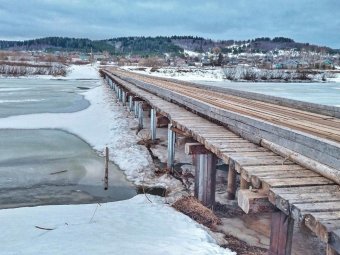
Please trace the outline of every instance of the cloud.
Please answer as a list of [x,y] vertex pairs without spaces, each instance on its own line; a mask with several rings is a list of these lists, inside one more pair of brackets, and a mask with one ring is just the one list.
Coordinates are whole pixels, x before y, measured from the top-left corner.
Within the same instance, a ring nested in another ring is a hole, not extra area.
[[219,0],[171,0],[117,0],[113,1],[105,0],[10,0],[0,0],[0,39],[20,38],[24,39],[48,36],[59,36],[82,37],[94,39],[101,39],[119,36],[126,36],[143,35],[147,36],[166,35],[195,35],[207,37],[214,39],[248,39],[261,36],[282,36],[291,37],[298,41],[314,43],[340,48],[340,38],[337,33],[340,29],[340,19],[337,12],[340,8],[340,0],[325,0],[321,1],[311,0],[256,0],[241,0],[237,1]]

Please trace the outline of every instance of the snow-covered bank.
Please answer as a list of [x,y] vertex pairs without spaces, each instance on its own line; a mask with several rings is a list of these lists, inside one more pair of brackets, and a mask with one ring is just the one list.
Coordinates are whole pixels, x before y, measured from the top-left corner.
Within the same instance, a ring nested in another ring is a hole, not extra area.
[[220,68],[222,67],[164,67],[156,68],[131,66],[125,66],[121,69],[141,74],[145,74],[163,78],[171,78],[186,81],[222,82],[220,81],[229,82],[270,82],[268,83],[301,82],[307,83],[314,82],[339,82],[335,74],[326,71],[318,70],[294,70],[272,69],[264,69],[246,66],[228,67]]
[[[218,246],[210,235],[195,222],[188,217],[176,211],[162,202],[160,198],[151,196],[152,204],[143,195],[139,195],[131,199],[118,202],[102,204],[52,206],[0,210],[0,220],[2,224],[2,229],[0,233],[1,245],[1,254],[5,255],[14,254],[67,254],[77,255],[92,254],[122,254],[126,255],[143,254],[177,254],[216,254],[231,255],[236,253]],[[40,229],[36,227],[52,229],[48,230]]]
[[172,68],[174,67],[168,68],[153,68],[147,67],[149,68],[140,67],[126,66],[121,69],[138,73],[143,74],[165,78],[172,78],[187,81],[194,81],[198,80],[202,81],[223,81],[223,72],[221,68]]

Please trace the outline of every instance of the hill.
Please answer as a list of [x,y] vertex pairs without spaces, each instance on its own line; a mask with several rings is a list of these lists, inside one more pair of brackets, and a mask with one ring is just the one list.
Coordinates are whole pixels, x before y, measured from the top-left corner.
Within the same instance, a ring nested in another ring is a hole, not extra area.
[[261,52],[265,53],[269,51],[294,49],[298,51],[303,49],[308,51],[323,52],[332,54],[336,53],[340,53],[340,50],[332,49],[328,47],[313,45],[306,43],[299,43],[289,38],[281,37],[276,37],[272,39],[267,37],[257,38],[250,40],[224,40],[216,41],[200,37],[188,36],[173,36],[169,37],[160,36],[156,37],[122,37],[103,40],[93,40],[80,38],[54,37],[49,37],[23,41],[0,41],[0,50],[30,50],[34,51],[39,50],[51,52],[56,51],[103,52],[105,51],[115,55],[137,55],[144,56],[161,55],[165,53],[180,55],[186,50],[201,52],[211,51],[215,49],[224,53],[232,53],[236,54],[244,52],[253,52],[251,53]]

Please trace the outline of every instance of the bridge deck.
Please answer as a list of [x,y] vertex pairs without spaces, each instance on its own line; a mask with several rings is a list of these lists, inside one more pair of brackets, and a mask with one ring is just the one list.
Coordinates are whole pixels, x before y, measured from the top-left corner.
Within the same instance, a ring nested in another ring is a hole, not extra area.
[[[211,122],[175,104],[169,102],[132,84],[109,72],[105,72],[112,80],[132,93],[146,101],[150,106],[169,119],[175,127],[187,133],[228,164],[232,160],[235,164],[235,168],[242,178],[269,196],[269,201],[283,212],[297,220],[304,223],[325,242],[333,244],[339,240],[340,218],[340,186],[315,172],[300,166],[266,149],[244,139],[220,125]],[[317,120],[325,128],[320,130],[320,134],[328,138],[338,139],[340,127],[334,123],[339,123],[339,119],[326,119],[316,114],[310,114],[309,118]],[[289,125],[299,123],[290,118]],[[180,93],[191,93],[187,89],[182,89]],[[287,109],[277,107],[286,114]],[[297,110],[294,114],[298,117],[301,112]],[[256,103],[267,108],[267,104]],[[313,133],[319,133],[314,127]],[[149,82],[154,81],[142,78]],[[211,99],[211,104],[216,100]],[[272,120],[277,120],[274,116]],[[329,122],[330,126],[326,127]]]

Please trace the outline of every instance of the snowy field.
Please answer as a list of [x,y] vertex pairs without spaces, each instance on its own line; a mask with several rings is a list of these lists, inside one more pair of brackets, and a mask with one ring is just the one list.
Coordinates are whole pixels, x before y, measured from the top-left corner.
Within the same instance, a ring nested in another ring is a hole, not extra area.
[[24,254],[29,255],[43,254],[47,255],[64,254],[80,255],[119,254],[129,255],[142,254],[148,255],[159,254],[177,255],[202,254],[211,255],[215,254],[228,255],[237,254],[227,249],[219,247],[212,238],[202,227],[188,217],[176,211],[162,202],[160,198],[150,196],[152,203],[147,200],[144,195],[139,195],[131,199],[113,203],[64,206],[49,206],[0,210],[0,221],[2,225],[0,251],[4,255]]

